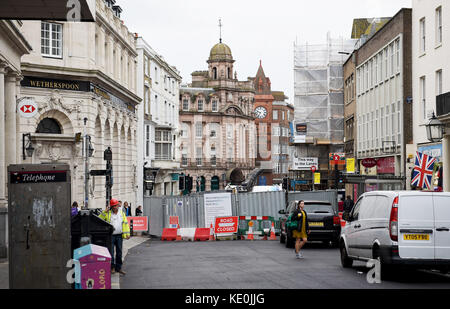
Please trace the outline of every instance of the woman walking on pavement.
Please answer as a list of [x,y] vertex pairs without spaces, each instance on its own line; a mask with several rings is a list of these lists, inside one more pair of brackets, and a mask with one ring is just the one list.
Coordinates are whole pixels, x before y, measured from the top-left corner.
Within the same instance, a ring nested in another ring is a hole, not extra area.
[[296,238],[295,248],[296,258],[301,260],[304,256],[300,253],[300,249],[306,244],[307,240],[307,234],[310,233],[308,220],[307,215],[305,210],[304,212],[304,202],[302,199],[297,205],[297,207],[293,214],[292,219],[298,221],[298,225],[297,230],[293,230],[293,237]]

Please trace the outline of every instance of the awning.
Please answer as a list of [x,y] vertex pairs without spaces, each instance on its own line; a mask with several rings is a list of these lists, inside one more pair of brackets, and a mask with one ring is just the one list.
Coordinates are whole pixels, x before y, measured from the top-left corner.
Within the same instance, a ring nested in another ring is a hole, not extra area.
[[[1,4],[2,6],[0,13],[0,19],[29,20],[45,20],[68,21],[67,15],[75,7],[69,3],[72,1],[54,0],[41,0],[37,1],[31,0],[2,0]],[[87,22],[95,22],[95,1],[87,0],[77,0],[80,4],[80,21]]]

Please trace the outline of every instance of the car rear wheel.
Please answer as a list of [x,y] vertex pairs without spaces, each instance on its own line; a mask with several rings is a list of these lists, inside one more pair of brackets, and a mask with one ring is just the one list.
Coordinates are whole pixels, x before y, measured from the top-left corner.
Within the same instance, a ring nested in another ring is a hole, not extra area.
[[346,250],[344,242],[342,241],[340,244],[340,249],[341,261],[342,267],[347,268],[348,268],[352,267],[353,263],[353,260],[350,258],[349,257]]
[[295,242],[295,240],[287,234],[286,237],[286,248],[294,248]]

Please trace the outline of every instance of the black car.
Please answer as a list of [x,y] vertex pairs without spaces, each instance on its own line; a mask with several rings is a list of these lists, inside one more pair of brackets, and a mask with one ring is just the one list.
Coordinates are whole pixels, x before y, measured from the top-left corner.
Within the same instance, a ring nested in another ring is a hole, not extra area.
[[[327,244],[331,242],[333,246],[337,247],[341,230],[340,219],[337,212],[333,207],[331,203],[326,201],[304,201],[305,205],[304,210],[307,212],[310,231],[308,237],[308,241],[321,241]],[[286,210],[280,210],[279,213],[285,215],[280,218],[281,223],[280,226],[281,231],[280,238],[280,243],[286,243],[286,247],[293,248],[296,240],[292,236],[292,231],[287,228],[286,225],[290,215],[294,212],[297,200],[289,203]]]

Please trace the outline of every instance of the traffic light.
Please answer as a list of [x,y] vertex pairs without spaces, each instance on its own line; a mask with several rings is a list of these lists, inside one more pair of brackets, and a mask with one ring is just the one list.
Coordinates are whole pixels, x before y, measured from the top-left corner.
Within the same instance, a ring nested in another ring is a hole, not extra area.
[[283,179],[282,185],[282,189],[288,191],[289,189],[289,178],[285,177]]

